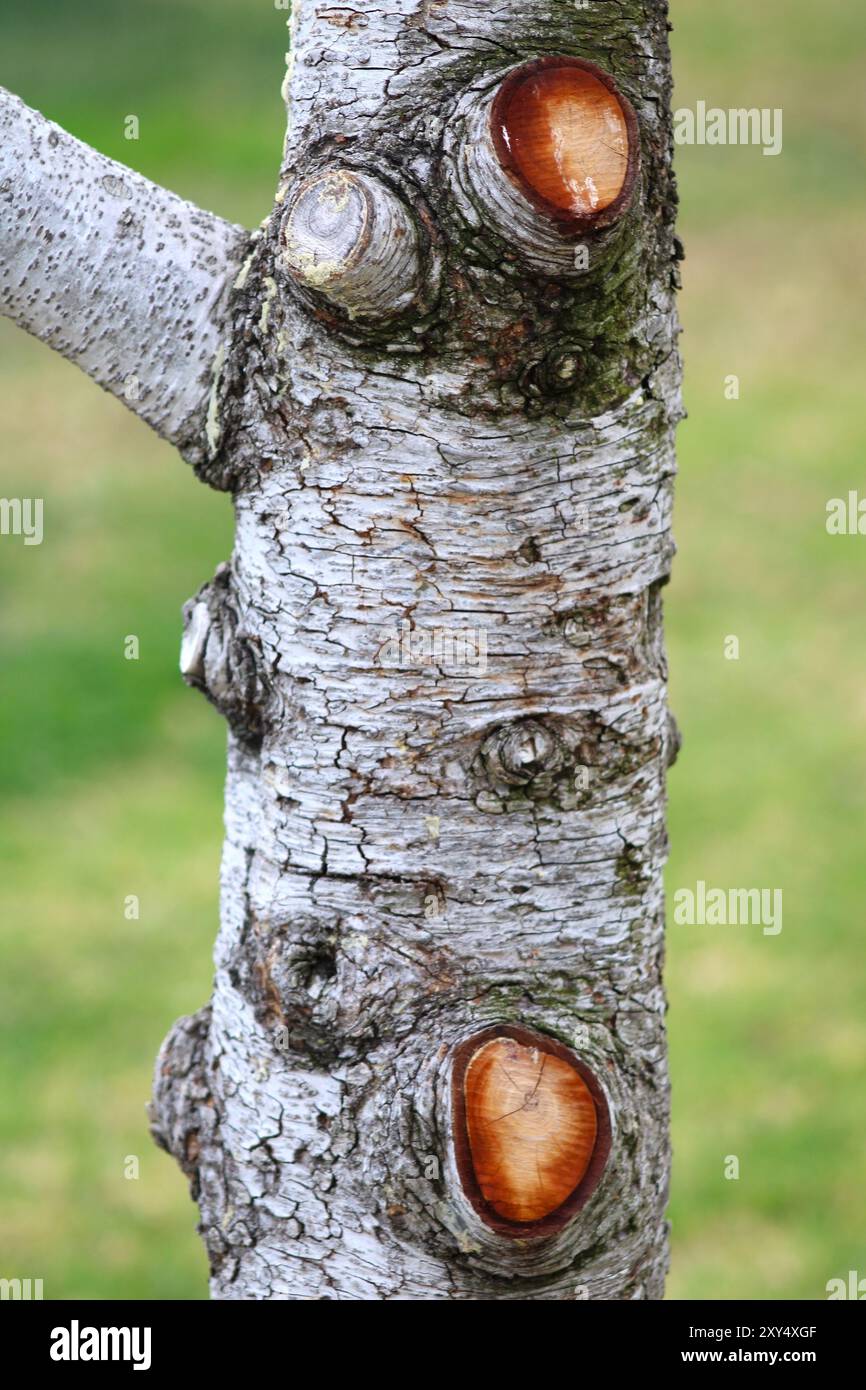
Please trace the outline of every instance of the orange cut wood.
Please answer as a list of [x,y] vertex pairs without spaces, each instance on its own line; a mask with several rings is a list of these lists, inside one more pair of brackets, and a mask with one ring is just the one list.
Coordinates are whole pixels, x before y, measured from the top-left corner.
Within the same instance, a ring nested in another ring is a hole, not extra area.
[[498,1216],[515,1223],[536,1223],[551,1215],[575,1192],[587,1172],[597,1143],[598,1123],[595,1101],[585,1081],[573,1065],[554,1053],[505,1035],[486,1041],[469,1059],[463,1080],[464,1112],[471,1164],[482,1198]]
[[610,78],[594,65],[571,59],[541,59],[515,71],[503,85],[493,105],[492,124],[494,140],[501,162],[511,171],[535,205],[562,219],[589,226],[625,203],[634,177],[637,148],[636,118],[628,102],[616,91]]

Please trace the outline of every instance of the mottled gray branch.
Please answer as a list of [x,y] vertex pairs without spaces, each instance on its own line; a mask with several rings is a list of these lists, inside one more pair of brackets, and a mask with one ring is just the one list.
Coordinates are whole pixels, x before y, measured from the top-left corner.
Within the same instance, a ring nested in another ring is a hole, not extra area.
[[206,453],[205,431],[212,373],[225,329],[227,299],[248,237],[240,228],[198,208],[86,146],[4,90],[0,90],[0,312],[71,360],[195,461]]

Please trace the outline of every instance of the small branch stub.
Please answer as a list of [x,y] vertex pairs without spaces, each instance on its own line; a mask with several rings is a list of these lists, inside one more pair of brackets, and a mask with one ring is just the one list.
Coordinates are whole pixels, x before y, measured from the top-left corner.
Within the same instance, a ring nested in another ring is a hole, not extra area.
[[617,90],[611,77],[593,64],[572,58],[546,57],[514,70],[500,87],[491,106],[490,123],[495,148],[502,167],[511,175],[525,197],[540,211],[575,233],[612,225],[627,205],[636,176],[638,148],[637,121],[632,106]]
[[280,230],[284,266],[300,289],[320,295],[351,318],[389,319],[403,312],[414,302],[422,284],[417,232],[411,215],[399,197],[377,178],[352,170],[329,170],[306,179],[295,194]]
[[562,750],[552,730],[539,720],[525,719],[499,728],[486,740],[482,748],[482,756],[491,780],[515,786],[523,786],[539,776],[555,774],[562,761]]
[[220,565],[214,577],[184,608],[184,630],[180,658],[180,671],[187,685],[200,690],[228,721],[236,735],[247,742],[260,743],[269,695],[269,685],[257,645],[245,633],[238,606],[238,601],[230,566]]
[[456,1054],[453,1075],[454,1134],[458,1174],[468,1199],[486,1225],[501,1234],[525,1238],[551,1235],[562,1228],[587,1201],[600,1180],[610,1149],[610,1122],[606,1099],[594,1075],[572,1052],[552,1039],[517,1026],[502,1025],[481,1032],[463,1044]]
[[199,600],[190,607],[188,621],[183,634],[179,665],[182,676],[190,684],[203,681],[205,677],[204,659],[211,622],[210,615],[207,604]]
[[[456,198],[464,216],[481,231],[491,231],[535,269],[566,276],[585,273],[601,246],[632,204],[640,167],[640,135],[635,111],[608,74],[591,62],[566,56],[546,56],[513,68],[491,92],[469,91],[461,104],[460,136],[450,150]],[[587,260],[574,254],[577,243],[587,242]]]

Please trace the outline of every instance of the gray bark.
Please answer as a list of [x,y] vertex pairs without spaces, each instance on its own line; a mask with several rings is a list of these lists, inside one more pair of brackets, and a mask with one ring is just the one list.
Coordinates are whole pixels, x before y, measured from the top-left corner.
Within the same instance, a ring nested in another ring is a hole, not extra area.
[[[290,118],[277,199],[236,278],[197,468],[206,482],[233,492],[238,527],[233,558],[187,607],[182,670],[225,713],[230,729],[221,919],[212,1002],[171,1031],[156,1067],[152,1130],[189,1175],[211,1261],[213,1297],[232,1299],[659,1299],[667,1261],[668,1097],[662,979],[665,772],[679,741],[666,708],[660,593],[670,570],[674,424],[680,419],[667,34],[665,0],[600,1],[585,11],[559,0],[392,0],[377,9],[328,8],[296,0],[287,90]],[[456,1168],[450,1087],[455,1049],[491,1024],[518,1024],[565,1042],[596,1076],[611,1114],[612,1149],[597,1191],[564,1227],[541,1240],[516,1240],[490,1228],[468,1201]],[[570,54],[602,65],[636,108],[643,166],[630,211],[613,227],[586,234],[590,269],[576,269],[575,244],[521,219],[479,142],[477,112],[514,65],[544,54]],[[300,200],[317,175],[343,178],[352,220],[348,240]],[[486,669],[446,651],[430,662],[416,648],[438,628],[486,641]],[[414,634],[415,655],[399,654],[404,622]]]
[[247,240],[245,231],[201,210],[89,148],[0,87],[0,311],[74,362],[196,462],[206,453],[205,428],[212,367],[225,330],[228,293]]

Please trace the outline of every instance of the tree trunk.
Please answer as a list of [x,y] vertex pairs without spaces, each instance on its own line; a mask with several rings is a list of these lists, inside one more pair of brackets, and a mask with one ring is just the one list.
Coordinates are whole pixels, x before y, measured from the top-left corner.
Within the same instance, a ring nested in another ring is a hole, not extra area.
[[667,32],[665,0],[601,0],[587,9],[559,0],[402,0],[358,10],[295,1],[287,83],[290,123],[274,211],[225,271],[233,283],[209,390],[198,375],[198,435],[189,435],[189,388],[174,436],[205,481],[233,493],[237,522],[234,556],[187,606],[181,669],[224,712],[230,727],[221,921],[212,1002],[169,1034],[157,1064],[152,1131],[189,1175],[211,1261],[213,1297],[247,1299],[660,1299],[667,1261],[668,1101],[662,979],[665,773],[679,741],[666,709],[660,590],[669,576],[674,427],[680,416]]

